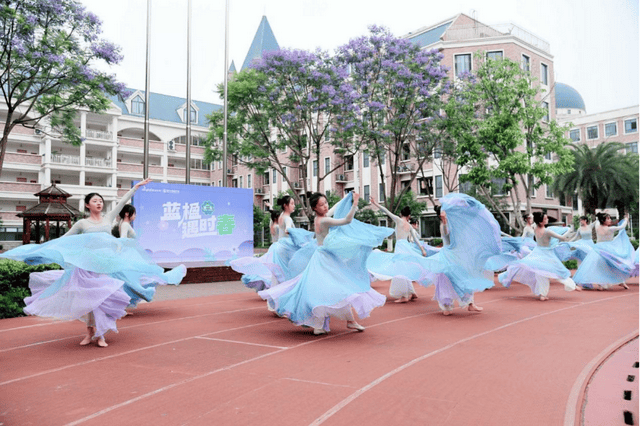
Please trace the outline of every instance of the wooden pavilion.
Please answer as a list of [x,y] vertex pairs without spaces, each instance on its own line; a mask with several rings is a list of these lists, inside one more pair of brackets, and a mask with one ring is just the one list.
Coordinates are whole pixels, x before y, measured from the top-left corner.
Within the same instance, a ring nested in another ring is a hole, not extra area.
[[31,223],[35,221],[35,235],[36,243],[41,243],[40,232],[41,222],[44,222],[44,241],[49,241],[50,235],[51,222],[55,222],[55,236],[60,238],[60,222],[67,222],[67,229],[71,229],[71,220],[77,217],[82,217],[85,215],[75,208],[67,204],[67,199],[72,195],[57,187],[54,183],[49,187],[33,195],[39,196],[39,204],[29,209],[17,214],[17,216],[23,218],[23,244],[29,244],[31,239]]

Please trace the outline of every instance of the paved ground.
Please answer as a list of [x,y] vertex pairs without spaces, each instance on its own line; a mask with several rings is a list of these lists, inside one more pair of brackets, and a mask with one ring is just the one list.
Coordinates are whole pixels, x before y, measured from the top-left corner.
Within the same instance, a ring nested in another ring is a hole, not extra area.
[[[567,292],[557,283],[552,283],[549,302],[537,301],[525,286],[514,284],[509,290],[498,286],[475,297],[485,311],[479,315],[457,309],[451,317],[442,316],[432,298],[434,289],[417,287],[419,299],[408,304],[388,303],[360,323],[368,328],[362,333],[347,330],[341,321],[332,321],[332,333],[319,337],[268,312],[264,302],[238,282],[188,285],[161,288],[153,303],[144,304],[117,324],[121,333],[108,335],[109,348],[79,347],[84,327],[78,322],[56,322],[30,317],[0,320],[0,425],[389,425],[580,425],[590,406],[606,397],[585,398],[597,373],[607,375],[607,366],[620,375],[622,367],[609,364],[616,354],[625,352],[638,359],[638,278],[634,278],[630,290]],[[389,282],[374,283],[374,288],[386,295]],[[608,424],[623,424],[617,410]],[[637,407],[637,379],[633,399]]]

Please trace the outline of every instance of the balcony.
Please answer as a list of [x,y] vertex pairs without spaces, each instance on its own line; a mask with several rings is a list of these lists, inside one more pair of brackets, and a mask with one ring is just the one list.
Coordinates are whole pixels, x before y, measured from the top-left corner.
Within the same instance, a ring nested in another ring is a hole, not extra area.
[[51,162],[53,163],[69,165],[76,165],[80,166],[80,156],[73,155],[59,154],[52,154],[51,157]]
[[[144,147],[144,140],[140,139],[123,138],[119,138],[118,141],[120,147],[130,147],[140,149],[138,150],[143,151]],[[163,151],[164,147],[164,143],[159,141],[149,141],[149,149],[152,150]]]
[[415,166],[412,164],[406,164],[404,165],[400,165],[397,169],[396,171],[398,175],[409,174],[414,172]]
[[0,212],[0,220],[4,223],[13,221],[14,222],[18,221],[22,222],[22,218],[21,218],[16,215],[20,212],[16,211],[2,211],[4,212]]
[[86,129],[86,137],[89,138],[108,141],[113,141],[113,133],[111,132],[94,130],[92,129]]
[[27,164],[42,165],[42,156],[36,154],[14,153],[7,152],[5,155],[5,163]]
[[89,166],[110,168],[112,167],[112,163],[111,159],[99,158],[92,157],[90,158],[85,158],[85,165]]
[[513,24],[509,23],[489,26],[482,24],[463,26],[451,28],[446,31],[446,41],[464,41],[476,39],[497,38],[508,36],[512,36],[517,38],[532,46],[550,54],[550,44],[546,41],[523,29]]
[[38,183],[14,182],[0,182],[0,192],[17,192],[21,193],[34,194],[42,190],[42,185]]
[[[120,172],[129,172],[137,174],[142,175],[143,171],[143,164],[124,163],[118,162],[117,165],[117,170],[120,174]],[[163,166],[155,166],[151,165],[149,168],[149,174],[158,175],[163,175]]]

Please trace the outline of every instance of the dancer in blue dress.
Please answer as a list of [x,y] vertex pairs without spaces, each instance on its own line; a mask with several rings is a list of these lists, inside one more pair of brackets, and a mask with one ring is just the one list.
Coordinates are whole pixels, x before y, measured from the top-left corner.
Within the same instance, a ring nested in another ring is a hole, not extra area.
[[[405,254],[425,257],[428,255],[426,250],[419,242],[419,237],[416,231],[410,224],[411,214],[411,209],[407,206],[402,209],[400,217],[378,204],[372,196],[370,202],[394,221],[396,240],[394,254],[378,250],[374,250],[367,260],[367,267],[374,280],[390,280],[389,295],[394,298],[396,303],[404,303],[417,298],[412,281],[422,281],[426,285],[426,271],[415,262],[410,262],[406,256],[396,256],[396,254]],[[431,250],[431,254],[436,253]]]
[[275,310],[277,314],[287,318],[295,324],[312,327],[316,336],[330,331],[329,324],[330,317],[334,317],[347,321],[347,328],[363,331],[363,327],[356,322],[353,313],[353,309],[361,319],[367,317],[374,308],[384,305],[386,298],[371,288],[369,274],[366,268],[366,261],[373,248],[379,246],[393,231],[389,228],[372,226],[353,219],[357,206],[358,195],[350,193],[336,205],[333,219],[328,216],[329,209],[326,197],[322,194],[316,193],[310,197],[310,205],[317,215],[314,223],[316,232],[317,247],[303,272],[291,280],[259,293]]
[[[295,209],[295,201],[290,195],[286,195],[277,200],[277,204],[281,207],[281,212],[278,216],[277,223],[277,238],[264,255],[258,258],[250,257],[245,257],[232,260],[229,264],[235,271],[243,274],[241,280],[245,286],[253,289],[257,292],[269,288],[294,277],[293,272],[298,272],[298,268],[293,271],[289,269],[289,263],[296,251],[313,240],[313,233],[305,230],[297,230],[290,215]],[[296,238],[291,238],[294,233]]]
[[[179,265],[171,276],[175,279],[172,283],[162,280],[157,276],[147,277],[149,276],[141,276],[136,282],[125,281],[124,289],[131,299],[128,308],[135,308],[142,299],[150,303],[155,294],[157,285],[165,285],[170,284],[178,286],[186,274],[186,267],[183,265]],[[134,220],[136,216],[136,210],[134,206],[130,204],[126,204],[119,213],[119,220],[116,226],[117,228],[116,236],[120,238],[126,238],[135,240],[137,235],[131,224]],[[118,273],[112,274],[113,278],[119,278]],[[124,275],[123,279],[128,278]],[[150,258],[148,262],[152,262]],[[132,313],[126,312],[130,315]]]
[[148,256],[134,240],[118,239],[111,235],[112,223],[118,213],[139,187],[148,183],[150,178],[138,183],[121,199],[116,208],[103,216],[104,200],[100,194],[92,193],[85,196],[85,206],[91,216],[78,222],[62,237],[42,244],[24,245],[4,253],[0,257],[23,261],[30,265],[56,263],[62,267],[64,271],[50,271],[31,274],[29,284],[32,296],[25,299],[24,313],[63,320],[81,319],[87,324],[87,334],[80,344],[85,346],[95,339],[100,347],[108,346],[103,336],[110,330],[117,333],[116,320],[125,315],[125,308],[129,305],[130,297],[123,289],[124,282],[137,282],[143,277],[151,277],[168,282],[182,279],[183,271],[178,268],[165,273],[163,269],[149,260]]
[[593,249],[595,245],[593,241],[592,234],[595,222],[589,224],[589,220],[587,216],[580,216],[580,226],[576,233],[575,237],[571,241],[560,243],[556,248],[556,253],[561,261],[576,260],[581,263]]
[[549,219],[546,214],[539,212],[534,212],[534,221],[536,225],[535,234],[537,245],[532,252],[525,257],[508,265],[507,270],[498,276],[500,283],[508,288],[512,281],[517,281],[530,287],[533,293],[543,301],[548,300],[548,295],[550,284],[550,279],[555,279],[561,282],[567,291],[581,290],[571,278],[571,273],[562,263],[555,253],[554,247],[550,243],[552,238],[565,242],[574,236],[569,233],[561,235],[546,228]]
[[[616,226],[612,226],[612,221],[610,215],[603,213],[597,213],[597,219],[596,230],[597,242],[584,259],[574,277],[574,281],[579,285],[585,288],[602,290],[611,288],[612,286],[619,285],[628,290],[628,287],[625,282],[631,275],[635,268],[634,253],[633,247],[629,241],[625,228],[628,222],[628,215]],[[618,235],[614,238],[616,231],[619,231]]]
[[500,230],[499,224],[485,206],[473,198],[465,194],[450,193],[441,199],[441,205],[434,208],[440,221],[440,231],[443,242],[443,248],[435,255],[418,260],[429,273],[429,282],[435,284],[435,299],[444,315],[451,315],[455,302],[473,312],[479,312],[484,309],[474,303],[474,294],[492,287],[494,282],[485,275],[484,266],[490,258],[501,254]]

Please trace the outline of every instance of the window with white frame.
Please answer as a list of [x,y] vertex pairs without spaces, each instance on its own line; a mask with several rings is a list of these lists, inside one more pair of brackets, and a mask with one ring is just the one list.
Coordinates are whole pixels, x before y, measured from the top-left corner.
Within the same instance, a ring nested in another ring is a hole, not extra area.
[[370,185],[364,185],[363,189],[364,195],[364,200],[367,202],[369,202],[370,198]]
[[381,182],[379,185],[379,191],[378,200],[379,202],[383,202],[385,201],[385,197],[384,186]]
[[501,51],[488,51],[486,54],[486,59],[489,60],[501,60],[503,57],[503,52]]
[[287,167],[285,166],[282,167],[282,171],[283,183],[285,180],[286,175],[287,177]]
[[553,198],[553,194],[552,185],[550,184],[546,184],[546,190],[545,197],[548,198]]
[[264,182],[263,180],[264,185],[268,185],[270,183],[269,180],[270,176],[269,172],[266,172],[264,175]]
[[530,57],[526,55],[522,54],[521,66],[523,71],[529,72],[530,70]]
[[571,141],[576,142],[580,141],[580,129],[572,129],[570,132],[570,137]]
[[252,176],[253,175],[249,174],[247,176],[247,188],[252,188]]
[[442,198],[443,196],[443,185],[442,176],[435,176],[435,197],[438,198]]
[[276,169],[273,169],[272,172],[272,182],[273,184],[277,183],[277,173]]
[[545,64],[541,63],[541,84],[546,85],[550,84],[549,83],[548,78],[548,66]]
[[545,114],[542,121],[549,122],[550,119],[549,104],[548,102],[542,102],[542,107],[544,108],[545,112]]
[[634,133],[638,132],[637,125],[637,118],[631,118],[633,119],[628,119],[624,121],[625,129],[625,134]]
[[[197,114],[196,110],[192,107],[191,108],[191,123],[196,123],[197,121]],[[186,117],[187,111],[186,106],[185,109],[183,111],[183,116],[182,118],[183,122],[186,122]]]
[[131,102],[131,113],[137,115],[144,115],[145,113],[145,103],[143,99],[139,96],[136,96]]
[[458,77],[463,73],[471,73],[471,54],[460,54],[458,55],[454,55],[455,76]]
[[616,122],[612,122],[610,123],[606,123],[604,128],[605,136],[606,137],[616,136],[617,134],[617,124]]
[[219,180],[218,182],[218,186],[221,187],[222,187],[222,180]]
[[589,126],[591,127],[587,127],[587,138],[588,140],[597,139],[598,137],[598,126]]
[[325,175],[328,175],[330,172],[331,168],[331,164],[330,157],[325,157],[324,161],[325,167]]
[[354,166],[354,160],[353,155],[349,155],[344,157],[345,163],[344,165],[346,170],[348,171],[353,170]]
[[363,152],[363,166],[364,168],[368,168],[369,166],[369,153],[367,152]]
[[638,142],[632,142],[626,144],[625,149],[626,153],[638,153]]
[[318,160],[313,160],[312,165],[312,175],[313,177],[317,177],[318,175]]
[[238,182],[238,186],[239,188],[243,188],[244,187],[243,184],[243,176],[240,176]]
[[492,189],[491,191],[493,196],[499,196],[508,195],[504,189],[505,184],[507,179],[503,178],[492,178],[491,183],[492,181]]
[[410,159],[410,147],[409,143],[405,143],[402,148],[402,160],[405,161]]

